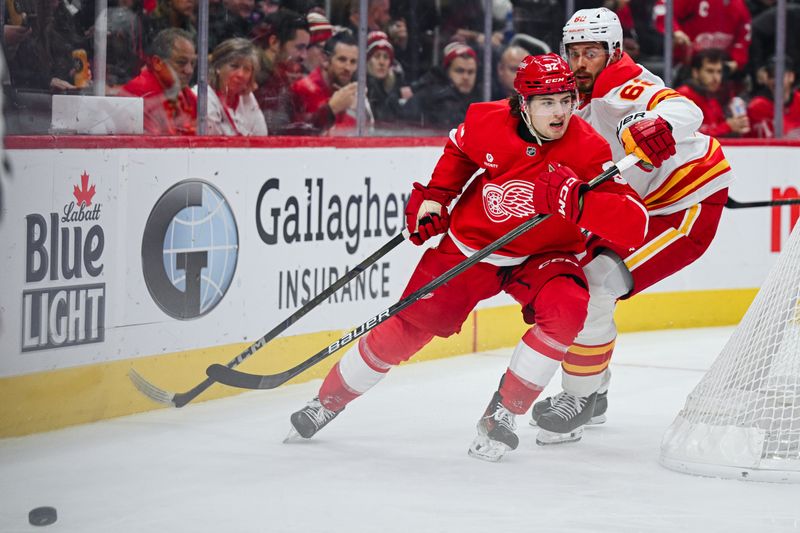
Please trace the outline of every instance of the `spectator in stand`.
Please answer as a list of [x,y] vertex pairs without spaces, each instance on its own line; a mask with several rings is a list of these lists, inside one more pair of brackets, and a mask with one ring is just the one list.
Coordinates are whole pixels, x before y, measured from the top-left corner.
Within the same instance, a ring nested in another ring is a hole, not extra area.
[[56,92],[60,92],[77,89],[76,76],[78,72],[73,55],[74,51],[85,48],[86,44],[73,23],[71,14],[60,0],[36,0],[35,10],[30,10],[37,15],[28,14],[27,23],[32,29],[20,39],[16,50],[7,50],[8,65],[12,86],[16,89],[35,89]]
[[[385,31],[391,19],[390,12],[391,5],[390,0],[368,0],[367,5],[367,31]],[[359,0],[351,0],[350,5],[350,11],[348,28],[354,35],[358,35],[358,31],[360,15],[359,6]]]
[[262,48],[260,55],[260,66],[256,79],[258,86],[254,94],[265,117],[270,135],[304,134],[308,129],[305,124],[293,122],[295,113],[291,88],[291,84],[302,77],[310,36],[306,19],[294,11],[280,9],[268,16],[254,28],[256,44]]
[[267,135],[268,131],[264,117],[253,94],[255,86],[255,73],[259,65],[257,52],[254,46],[249,40],[242,38],[234,38],[224,41],[215,48],[211,57],[209,69],[208,114],[208,133],[212,135],[242,136]]
[[322,65],[309,74],[292,85],[295,101],[295,120],[310,125],[312,133],[328,135],[354,133],[357,122],[355,112],[357,97],[357,84],[353,79],[358,64],[358,45],[352,34],[346,30],[336,34],[326,41],[324,49],[326,58]]
[[137,0],[119,0],[109,4],[108,13],[108,27],[106,72],[107,94],[115,94],[118,89],[139,73],[145,56],[142,38],[142,24],[141,7]]
[[[664,37],[662,31],[656,30],[654,22],[654,12],[661,12],[654,7],[659,0],[617,0],[614,6],[609,6],[607,1],[605,7],[614,10],[618,16],[623,29],[623,49],[633,59],[655,74],[663,76],[664,67],[663,62],[663,41]],[[659,9],[663,11],[664,7],[660,5]]]
[[529,35],[545,42],[551,50],[558,52],[561,40],[561,28],[565,21],[565,11],[563,2],[548,0],[513,0],[513,16],[514,28],[517,32]]
[[[481,49],[485,40],[484,30],[484,0],[458,0],[444,3],[441,8],[442,20],[440,31],[443,43],[456,41]],[[491,40],[493,48],[499,48],[504,38],[503,31],[494,31],[491,36]]]
[[161,31],[168,28],[178,28],[187,32],[191,37],[191,41],[195,43],[197,34],[196,25],[196,0],[159,0],[155,10],[143,20],[143,28],[145,49],[147,49],[157,34]]
[[123,86],[119,96],[143,97],[144,101],[144,132],[153,135],[194,135],[196,131],[197,105],[196,96],[188,86],[193,75],[197,57],[191,34],[178,28],[169,28],[158,32],[150,46],[150,54],[146,61],[146,65],[138,76]]
[[[777,7],[771,7],[753,18],[752,25],[752,44],[750,48],[750,72],[754,77],[758,70],[767,65],[776,50],[775,41],[776,19]],[[790,3],[786,5],[786,25],[787,31],[785,36],[786,40],[786,54],[794,58],[800,58],[800,31],[796,30],[800,28],[800,4]],[[795,65],[795,75],[800,74],[797,69],[798,65]]]
[[516,92],[513,85],[517,70],[520,63],[528,54],[527,50],[519,46],[508,46],[501,54],[496,69],[496,76],[493,82],[492,99],[496,100],[508,98]]
[[692,58],[691,67],[691,79],[684,85],[677,88],[677,92],[685,96],[696,104],[702,110],[704,118],[699,130],[703,134],[716,137],[732,137],[746,135],[750,130],[749,121],[745,110],[731,109],[731,103],[735,102],[730,89],[723,80],[723,63],[725,56],[723,51],[713,48],[709,48],[696,53]]
[[438,38],[437,32],[440,22],[438,0],[394,0],[391,5],[392,20],[386,31],[394,48],[395,66],[401,66],[406,82],[416,81],[422,72],[427,72],[432,66],[434,43]]
[[209,15],[209,39],[208,43],[209,49],[213,50],[219,44],[228,39],[236,37],[248,37],[252,29],[252,17],[255,6],[255,0],[223,0],[222,4],[222,8],[213,18]]
[[414,90],[414,96],[402,107],[401,118],[413,125],[439,132],[449,130],[463,120],[470,104],[480,101],[476,88],[476,81],[478,64],[476,52],[471,47],[455,41],[444,48],[443,69],[433,69],[421,79],[419,84]]
[[[394,57],[394,49],[386,33],[378,31],[368,33],[367,48],[367,95],[372,113],[377,125],[384,127],[396,125],[401,104],[406,99],[402,96],[403,74],[393,69]],[[403,89],[410,91],[409,87],[403,87]]]
[[[772,58],[767,66],[763,67],[763,76],[765,80],[765,86],[758,95],[753,97],[747,108],[750,123],[755,137],[762,138],[774,138],[774,108],[775,74],[776,59]],[[787,57],[783,81],[784,101],[783,127],[784,137],[793,138],[800,138],[800,91],[794,88],[795,76],[792,60]]]
[[[694,52],[710,48],[717,48],[723,50],[729,58],[725,65],[731,73],[741,71],[748,62],[751,37],[750,29],[751,17],[744,0],[704,0],[700,2],[693,0],[673,0],[674,18],[673,28],[675,45],[680,51],[676,53],[676,60],[688,65]],[[665,0],[658,0],[654,12],[656,29],[663,34],[664,28]]]
[[310,35],[310,40],[304,65],[306,73],[310,73],[323,63],[324,59],[324,44],[333,34],[333,27],[326,17],[322,14],[315,11],[307,13],[307,18]]

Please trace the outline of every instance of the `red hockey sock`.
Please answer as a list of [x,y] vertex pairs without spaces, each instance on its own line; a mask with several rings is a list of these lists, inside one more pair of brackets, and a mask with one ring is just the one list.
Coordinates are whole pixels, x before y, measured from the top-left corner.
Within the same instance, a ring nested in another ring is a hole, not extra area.
[[319,399],[323,406],[333,411],[339,411],[344,408],[347,404],[359,396],[359,393],[347,387],[339,371],[339,363],[337,362],[327,375],[319,391]]
[[508,369],[505,374],[499,391],[502,397],[502,403],[511,412],[518,415],[525,414],[542,391],[543,387],[523,381]]

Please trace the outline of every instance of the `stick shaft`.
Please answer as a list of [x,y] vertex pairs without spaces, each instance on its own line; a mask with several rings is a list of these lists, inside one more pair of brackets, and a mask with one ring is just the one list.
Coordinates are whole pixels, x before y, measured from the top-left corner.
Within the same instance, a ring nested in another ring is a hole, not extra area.
[[789,205],[800,205],[800,198],[794,198],[778,200],[747,202],[739,202],[729,197],[725,205],[726,208],[736,209],[743,208],[766,207],[775,207]]

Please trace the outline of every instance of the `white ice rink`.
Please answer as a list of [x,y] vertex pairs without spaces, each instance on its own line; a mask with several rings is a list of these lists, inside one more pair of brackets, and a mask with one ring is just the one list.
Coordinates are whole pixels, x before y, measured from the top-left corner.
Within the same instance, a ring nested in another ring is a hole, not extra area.
[[[662,468],[657,461],[661,436],[732,332],[732,328],[626,334],[620,337],[615,355],[607,424],[587,429],[582,442],[539,448],[527,416],[518,418],[521,446],[495,465],[466,456],[477,419],[484,410],[511,355],[508,349],[399,367],[308,443],[281,444],[288,430],[288,416],[315,394],[320,381],[134,416],[22,438],[0,440],[0,532],[36,531],[117,533],[158,531],[181,532],[399,532],[759,532],[800,531],[800,487],[692,477]],[[58,522],[42,529],[27,524],[27,511],[43,504],[58,508]],[[544,393],[557,391],[558,379]]]

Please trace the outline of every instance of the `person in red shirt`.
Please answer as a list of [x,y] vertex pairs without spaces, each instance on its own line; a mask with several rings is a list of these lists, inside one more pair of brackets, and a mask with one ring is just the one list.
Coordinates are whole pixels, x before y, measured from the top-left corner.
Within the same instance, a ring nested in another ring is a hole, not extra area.
[[353,80],[358,62],[358,45],[352,34],[346,30],[329,37],[324,46],[325,58],[322,64],[309,74],[292,85],[294,99],[295,121],[305,123],[311,126],[311,132],[322,134],[346,134],[355,132],[356,122],[355,109],[357,94],[357,83]]
[[144,101],[144,132],[153,135],[194,135],[196,131],[197,111],[197,100],[189,85],[194,72],[197,57],[191,35],[186,31],[176,28],[169,28],[158,33],[151,44],[149,56],[140,74],[122,87],[119,96],[129,96],[142,97]]
[[[773,57],[768,65],[762,68],[760,75],[764,81],[765,88],[760,94],[752,98],[748,105],[747,110],[754,136],[760,138],[774,138],[774,102],[775,80],[775,58]],[[800,138],[800,90],[794,89],[795,77],[792,61],[787,57],[783,83],[784,99],[783,130],[784,136],[790,138]]]
[[303,64],[307,57],[307,50],[310,40],[309,25],[306,18],[291,10],[281,8],[270,14],[253,29],[253,41],[261,48],[260,59],[260,66],[256,80],[258,86],[254,92],[257,101],[264,114],[270,135],[306,134],[308,130],[305,124],[293,122],[294,113],[291,89],[291,84],[303,76]]
[[[622,179],[611,180],[586,193],[586,183],[612,161],[609,144],[584,121],[573,114],[577,101],[575,77],[560,55],[528,56],[520,63],[515,81],[516,94],[507,100],[471,104],[463,123],[450,132],[449,139],[427,185],[415,183],[404,211],[412,242],[418,245],[436,235],[446,233],[437,246],[425,251],[403,294],[410,294],[538,213],[553,215],[427,296],[373,328],[327,374],[317,397],[290,417],[293,428],[288,439],[310,438],[354,400],[380,381],[391,368],[407,360],[435,337],[455,335],[477,303],[504,291],[518,301],[525,322],[532,325],[515,349],[511,362],[479,423],[469,454],[493,462],[518,446],[514,416],[525,413],[559,367],[567,349],[584,323],[589,296],[586,279],[575,255],[585,249],[584,227],[624,246],[637,246],[645,236],[649,216],[638,195]],[[456,197],[460,198],[450,214],[447,208]]]
[[[727,66],[732,73],[744,68],[748,61],[751,38],[751,15],[744,0],[673,0],[674,16],[673,30],[675,46],[683,50],[675,55],[677,59],[684,57],[688,61],[692,54],[708,48],[722,49],[728,56]],[[658,0],[654,8],[655,29],[663,34],[665,25],[664,18],[666,11],[665,0]]]
[[[691,64],[691,80],[684,85],[677,88],[676,91],[686,97],[697,105],[703,113],[703,121],[699,129],[701,133],[716,137],[731,137],[745,135],[750,131],[749,121],[745,109],[736,109],[737,105],[731,106],[738,101],[733,99],[730,88],[723,81],[723,61],[726,55],[720,49],[710,48],[694,54]],[[743,102],[739,98],[740,107],[744,108]]]

